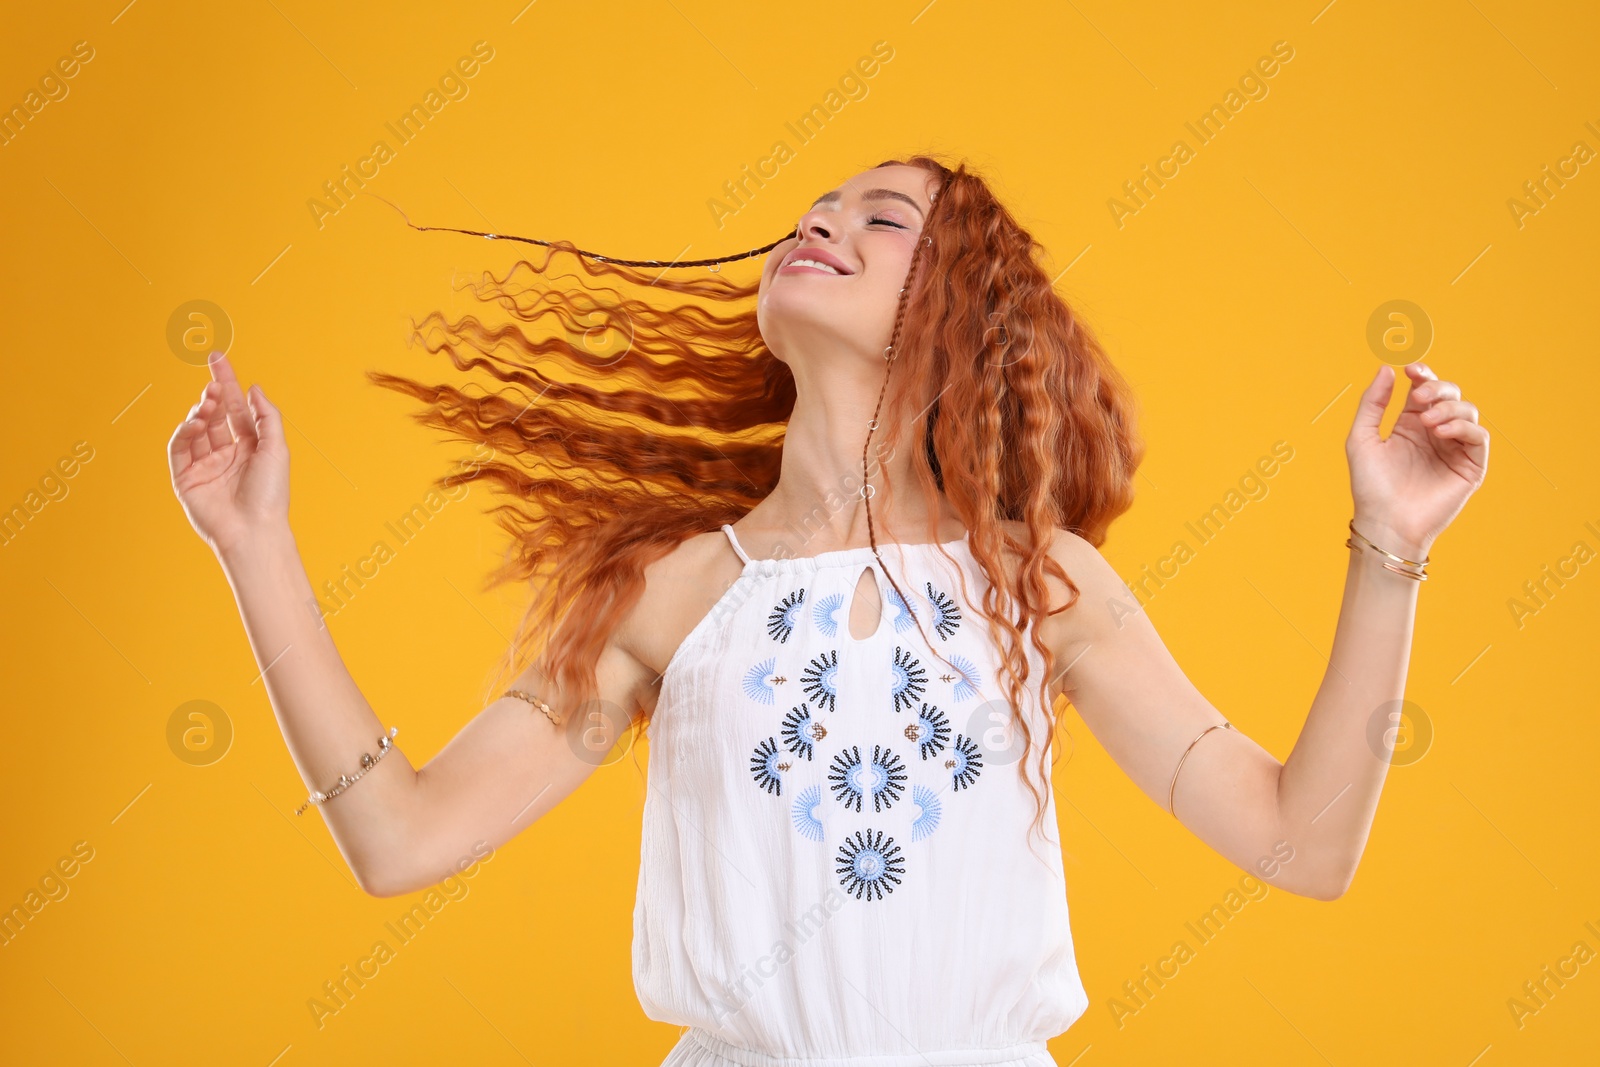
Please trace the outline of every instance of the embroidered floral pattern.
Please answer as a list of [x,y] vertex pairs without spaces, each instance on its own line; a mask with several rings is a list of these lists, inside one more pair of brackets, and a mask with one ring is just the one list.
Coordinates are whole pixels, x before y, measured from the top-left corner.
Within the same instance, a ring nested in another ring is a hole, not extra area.
[[956,655],[950,657],[950,661],[956,668],[959,673],[950,679],[954,684],[954,697],[958,700],[968,700],[978,695],[982,683],[981,674],[976,666],[964,656]]
[[[752,716],[748,771],[760,792],[782,798],[798,839],[816,846],[814,863],[827,863],[826,841],[835,841],[835,873],[840,885],[857,901],[882,900],[904,882],[907,850],[915,851],[938,830],[947,804],[961,809],[972,802],[949,795],[973,789],[983,773],[983,753],[976,739],[954,731],[951,720],[964,718],[959,707],[980,695],[983,679],[970,642],[982,639],[975,630],[928,662],[926,641],[949,642],[962,632],[963,610],[955,598],[914,572],[904,597],[889,583],[880,584],[888,623],[866,639],[848,640],[844,613],[854,594],[842,588],[852,567],[837,569],[838,580],[778,579],[742,619],[754,633],[744,639],[787,646],[749,666],[740,679],[746,698],[775,709]],[[889,830],[860,827],[905,801],[911,807],[906,821]],[[928,593],[925,604],[917,583]]]
[[896,646],[892,667],[892,690],[896,711],[904,711],[922,698],[926,687],[927,675],[919,660],[911,652]]
[[944,641],[948,641],[954,633],[962,620],[962,616],[959,606],[953,598],[941,591],[935,590],[930,582],[925,584],[927,595],[933,609],[934,627]]
[[800,615],[806,592],[803,588],[786,596],[780,604],[773,608],[768,618],[768,632],[771,637],[781,643],[786,643],[796,624],[796,619]]
[[843,594],[833,593],[819,599],[813,606],[812,614],[814,623],[823,634],[831,638],[838,634],[838,622],[835,615],[844,602]]
[[753,700],[766,704],[773,704],[775,700],[774,688],[775,680],[774,672],[775,658],[770,658],[753,666],[745,674],[743,685],[746,695]]
[[907,725],[904,732],[906,737],[919,747],[921,759],[927,760],[937,756],[948,744],[950,732],[947,716],[936,707],[924,703],[916,722]]
[[912,802],[916,816],[912,825],[911,841],[916,842],[927,837],[937,826],[941,815],[942,805],[936,793],[921,784],[912,787]]
[[791,814],[795,828],[801,836],[814,842],[822,842],[824,833],[820,817],[822,805],[822,794],[820,786],[812,785],[802,789],[793,802]]
[[915,617],[912,609],[893,586],[888,586],[888,598],[890,605],[894,612],[892,623],[895,632],[902,632],[915,625]]
[[907,775],[900,757],[889,749],[874,744],[871,762],[863,761],[858,746],[852,745],[835,756],[829,775],[830,787],[846,808],[861,812],[864,797],[871,796],[875,813],[890,808],[903,791]]
[[836,872],[842,886],[857,899],[881,900],[899,884],[904,873],[900,847],[885,832],[866,829],[847,836],[839,848],[836,860]]
[[[812,658],[802,673],[802,684],[807,694],[816,705],[827,708],[830,713],[836,711],[836,678],[838,667],[838,650],[830,650]],[[768,662],[768,671],[772,662]]]
[[786,714],[782,729],[782,735],[789,751],[809,761],[813,759],[815,743],[822,741],[827,736],[827,729],[822,723],[814,720],[808,707],[803,703],[794,707]]
[[752,775],[759,786],[774,795],[781,795],[782,787],[782,773],[788,770],[791,765],[780,751],[775,738],[769,737],[758,744],[752,754],[750,766]]
[[971,739],[958,733],[950,756],[945,762],[945,767],[951,771],[953,780],[953,789],[958,791],[963,788],[970,787],[980,774],[983,766],[981,753],[977,744]]

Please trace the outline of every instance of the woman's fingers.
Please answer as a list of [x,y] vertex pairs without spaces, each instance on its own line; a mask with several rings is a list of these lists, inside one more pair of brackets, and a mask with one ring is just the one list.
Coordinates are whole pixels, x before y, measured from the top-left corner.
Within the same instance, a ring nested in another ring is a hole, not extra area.
[[1476,423],[1478,416],[1478,411],[1475,405],[1465,400],[1441,400],[1432,404],[1419,416],[1424,423],[1437,429],[1454,420],[1463,420]]
[[197,404],[191,413],[189,420],[184,424],[188,429],[188,436],[192,460],[197,461],[211,454],[213,450],[210,441],[208,429],[204,420],[200,415],[201,404]]
[[253,384],[247,398],[250,410],[254,419],[253,429],[257,437],[258,444],[266,444],[270,447],[275,448],[282,444],[284,439],[281,416],[277,408],[265,396],[264,391],[259,384]]
[[213,382],[207,386],[206,397],[202,402],[197,416],[204,421],[211,450],[218,451],[232,444],[234,440],[232,433],[228,427],[225,410],[218,396],[218,385]]
[[204,426],[192,418],[198,405],[190,410],[190,416],[180,423],[169,440],[169,463],[174,479],[190,466],[198,457],[195,452],[196,437],[204,437]]
[[212,354],[209,367],[218,392],[225,418],[235,438],[251,446],[256,443],[256,432],[253,418],[247,408],[236,374],[224,354],[217,352]]

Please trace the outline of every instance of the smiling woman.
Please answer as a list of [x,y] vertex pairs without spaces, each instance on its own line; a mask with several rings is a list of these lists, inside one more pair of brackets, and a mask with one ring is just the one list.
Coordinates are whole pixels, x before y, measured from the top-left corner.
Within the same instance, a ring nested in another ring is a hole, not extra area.
[[[898,1067],[929,1063],[1050,1067],[1046,1042],[1081,1017],[1089,1001],[1077,969],[1051,779],[1064,693],[1129,779],[1216,851],[1247,871],[1280,846],[1296,858],[1260,875],[1282,889],[1323,900],[1343,894],[1363,850],[1387,764],[1367,748],[1370,710],[1400,699],[1415,599],[1431,543],[1484,477],[1487,438],[1457,386],[1412,363],[1409,401],[1386,442],[1377,435],[1394,376],[1386,364],[1364,393],[1347,443],[1354,502],[1346,595],[1326,679],[1291,757],[1281,763],[1225,719],[1188,681],[1141,610],[1114,621],[1102,606],[1129,592],[1097,549],[1129,505],[1142,452],[1130,390],[1088,328],[1053,288],[1037,244],[974,172],[921,155],[874,166],[818,196],[783,238],[755,250],[699,261],[618,260],[556,241],[486,234],[551,250],[473,288],[515,321],[501,326],[431,314],[414,331],[426,349],[482,381],[430,384],[375,370],[371,380],[422,401],[418,421],[492,450],[489,461],[439,476],[441,490],[482,479],[505,496],[495,513],[512,547],[489,583],[527,583],[531,600],[496,682],[513,682],[420,769],[397,750],[319,809],[364,888],[386,897],[428,885],[468,840],[499,848],[575,791],[630,726],[647,727],[650,741],[632,960],[635,989],[649,1017],[687,1027],[664,1062],[672,1067]],[[327,635],[303,611],[310,590],[287,528],[287,454],[280,416],[256,385],[247,403],[225,358],[215,360],[215,381],[169,444],[176,493],[232,580],[271,700],[308,790],[340,781],[385,727],[350,680]],[[595,312],[628,324],[629,348],[597,358],[578,341]],[[767,255],[758,281],[677,273]],[[593,291],[546,279],[558,255],[607,283]],[[836,488],[860,472],[858,495],[835,508]],[[812,555],[782,552],[799,528]]]

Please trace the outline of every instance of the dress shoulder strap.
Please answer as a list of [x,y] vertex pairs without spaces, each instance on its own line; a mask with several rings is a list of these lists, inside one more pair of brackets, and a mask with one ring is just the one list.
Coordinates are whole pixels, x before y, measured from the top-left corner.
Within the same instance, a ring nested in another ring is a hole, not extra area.
[[728,538],[733,549],[743,563],[748,564],[752,561],[739,542],[730,524],[723,524],[721,528]]

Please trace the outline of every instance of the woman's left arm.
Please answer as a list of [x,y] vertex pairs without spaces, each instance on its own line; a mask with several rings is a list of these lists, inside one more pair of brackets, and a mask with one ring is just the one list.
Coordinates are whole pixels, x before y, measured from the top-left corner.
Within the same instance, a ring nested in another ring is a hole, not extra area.
[[[1081,597],[1072,609],[1049,618],[1039,632],[1065,669],[1056,681],[1109,754],[1140,788],[1220,854],[1250,873],[1297,894],[1331,901],[1347,890],[1365,846],[1389,764],[1391,725],[1403,696],[1419,582],[1383,567],[1387,558],[1355,539],[1329,665],[1294,748],[1283,764],[1236,729],[1203,730],[1227,721],[1185,677],[1127,587],[1089,542],[1065,533],[1051,550],[1077,586]],[[1354,528],[1393,556],[1420,561],[1485,478],[1489,435],[1477,422],[1477,408],[1422,364],[1410,364],[1411,393],[1388,438],[1379,437],[1379,425],[1394,383],[1393,369],[1383,365],[1363,395],[1345,446],[1351,473]]]

